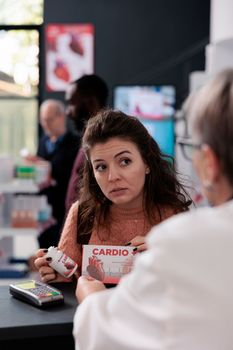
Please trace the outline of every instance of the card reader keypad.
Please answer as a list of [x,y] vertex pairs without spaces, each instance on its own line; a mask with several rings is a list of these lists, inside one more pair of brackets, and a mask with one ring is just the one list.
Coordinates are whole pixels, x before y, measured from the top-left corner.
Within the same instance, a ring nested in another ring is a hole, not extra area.
[[41,286],[36,288],[32,288],[31,287],[30,292],[40,297],[44,297],[53,296],[59,295],[60,293],[55,291],[51,289],[46,286]]

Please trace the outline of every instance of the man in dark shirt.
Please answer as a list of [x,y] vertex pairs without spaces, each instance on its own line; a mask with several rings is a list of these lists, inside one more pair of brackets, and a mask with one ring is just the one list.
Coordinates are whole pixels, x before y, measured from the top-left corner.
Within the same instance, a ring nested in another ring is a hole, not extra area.
[[[83,130],[88,119],[93,116],[101,109],[105,107],[107,102],[108,96],[108,88],[104,80],[95,74],[85,75],[79,79],[69,84],[68,88],[65,95],[65,98],[67,106],[66,112],[68,117],[72,120],[79,135],[82,136]],[[75,159],[72,171],[70,180],[68,185],[68,189],[66,197],[66,211],[68,211],[73,202],[78,199],[78,195],[79,175],[82,168],[83,163],[84,159],[84,155],[82,149],[80,149]]]
[[67,121],[65,113],[65,108],[64,104],[57,100],[46,100],[41,104],[40,111],[40,123],[44,132],[44,136],[40,139],[37,154],[38,157],[51,163],[51,180],[47,183],[43,185],[43,189],[41,189],[40,194],[45,194],[52,209],[52,214],[57,223],[44,230],[38,238],[40,247],[46,248],[52,245],[56,246],[57,245],[64,220],[65,212],[65,200],[68,183],[70,178],[73,165],[80,143],[80,137],[69,131],[67,131]]

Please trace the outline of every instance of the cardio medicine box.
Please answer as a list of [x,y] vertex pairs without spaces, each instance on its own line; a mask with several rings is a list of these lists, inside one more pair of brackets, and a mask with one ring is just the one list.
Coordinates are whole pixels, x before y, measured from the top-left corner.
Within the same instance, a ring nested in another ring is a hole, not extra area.
[[83,245],[82,268],[82,275],[86,276],[90,276],[104,283],[113,284],[117,284],[122,276],[126,274],[132,270],[134,255],[133,251],[134,247],[118,246],[92,245]]

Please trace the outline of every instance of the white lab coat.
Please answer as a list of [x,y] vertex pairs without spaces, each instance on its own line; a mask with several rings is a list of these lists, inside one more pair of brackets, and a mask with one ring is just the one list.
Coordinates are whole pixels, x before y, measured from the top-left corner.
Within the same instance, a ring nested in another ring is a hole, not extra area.
[[115,288],[90,295],[77,309],[74,319],[73,333],[76,345],[76,350],[163,350],[233,350],[233,200],[215,208],[203,208],[189,213],[181,214],[175,216],[152,229],[147,241],[149,249],[144,253],[138,254],[133,271],[122,279],[121,283]]

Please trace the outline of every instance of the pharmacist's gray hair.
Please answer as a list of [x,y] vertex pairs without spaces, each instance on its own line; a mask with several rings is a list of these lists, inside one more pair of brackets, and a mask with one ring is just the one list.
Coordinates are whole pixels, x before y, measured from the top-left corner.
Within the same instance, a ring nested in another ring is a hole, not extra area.
[[42,102],[40,106],[40,110],[42,110],[48,107],[50,107],[52,108],[55,115],[64,115],[65,113],[65,104],[59,100],[55,99],[48,99],[43,102]]
[[198,137],[199,142],[208,144],[221,162],[223,171],[232,185],[233,185],[233,69],[226,69],[216,75],[194,95],[187,101],[186,112],[191,123],[192,135]]

